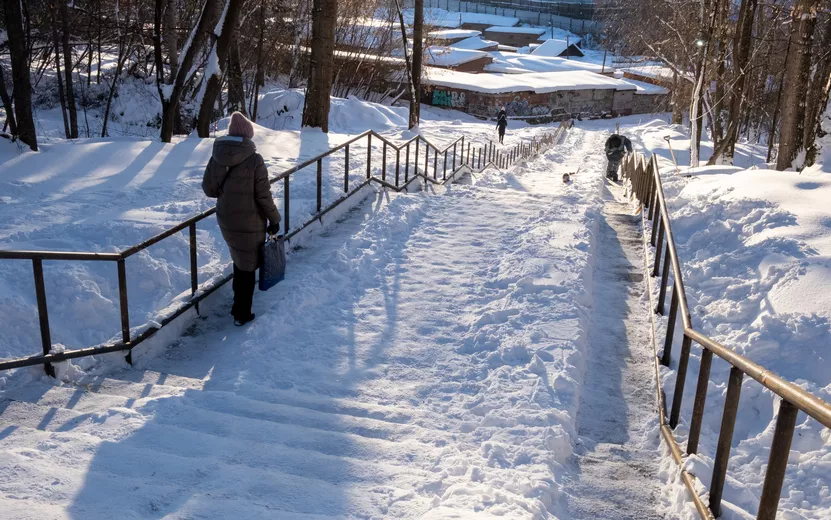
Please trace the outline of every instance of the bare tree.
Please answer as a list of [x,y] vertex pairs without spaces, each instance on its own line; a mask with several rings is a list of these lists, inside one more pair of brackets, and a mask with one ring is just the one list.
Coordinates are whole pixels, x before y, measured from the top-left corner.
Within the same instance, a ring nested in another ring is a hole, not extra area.
[[411,128],[419,124],[422,68],[424,51],[423,47],[424,5],[423,0],[414,0],[413,46],[412,69],[412,80],[415,100],[411,101],[411,106],[409,120],[409,127]]

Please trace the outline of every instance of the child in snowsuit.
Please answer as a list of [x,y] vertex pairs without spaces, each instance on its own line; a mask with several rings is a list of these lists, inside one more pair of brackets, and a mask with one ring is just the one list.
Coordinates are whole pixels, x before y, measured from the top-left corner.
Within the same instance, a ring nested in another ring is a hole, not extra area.
[[631,142],[627,137],[616,134],[612,134],[607,140],[605,146],[605,151],[607,158],[607,164],[606,177],[614,182],[618,182],[618,169],[623,158],[627,152],[630,153],[633,151]]
[[507,125],[507,117],[506,112],[503,107],[498,114],[497,122],[496,126],[498,130],[499,139],[499,143],[503,144],[504,137]]

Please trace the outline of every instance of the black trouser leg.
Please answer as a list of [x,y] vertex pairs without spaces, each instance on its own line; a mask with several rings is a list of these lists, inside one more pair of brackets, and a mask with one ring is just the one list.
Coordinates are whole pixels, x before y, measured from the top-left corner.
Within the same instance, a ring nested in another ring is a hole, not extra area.
[[246,271],[240,270],[234,263],[234,275],[233,280],[234,302],[232,312],[234,318],[244,320],[250,318],[255,282],[255,271]]

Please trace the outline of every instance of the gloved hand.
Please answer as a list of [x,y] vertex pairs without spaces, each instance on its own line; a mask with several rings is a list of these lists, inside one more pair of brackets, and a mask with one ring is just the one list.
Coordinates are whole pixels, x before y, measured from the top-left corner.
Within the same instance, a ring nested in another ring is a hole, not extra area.
[[278,234],[280,230],[280,226],[279,222],[278,222],[270,224],[267,228],[267,233],[270,235],[274,235]]

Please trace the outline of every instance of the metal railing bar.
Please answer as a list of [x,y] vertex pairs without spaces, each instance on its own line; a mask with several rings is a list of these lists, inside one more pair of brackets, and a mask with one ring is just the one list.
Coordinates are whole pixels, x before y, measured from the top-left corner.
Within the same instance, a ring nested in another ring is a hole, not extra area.
[[697,454],[706,399],[707,391],[709,384],[710,372],[713,356],[712,350],[703,349],[699,367],[698,379],[692,417],[690,423],[687,446],[687,455]]
[[779,409],[765,477],[757,516],[757,520],[775,520],[786,470],[797,417],[799,410],[786,400],[781,400]]
[[106,253],[59,251],[14,250],[0,250],[0,259],[7,259],[32,260],[36,259],[43,260],[65,260],[88,261],[116,261],[123,257],[120,253]]
[[[373,181],[381,183],[379,179],[372,177],[370,179],[366,179],[350,191],[322,210],[316,213],[298,228],[285,235],[284,240],[288,242],[293,237],[320,219],[329,212],[338,206],[353,195],[358,191]],[[385,182],[383,183],[389,186],[393,186]]]
[[693,340],[758,382],[778,396],[786,400],[825,426],[831,429],[831,405],[781,377],[775,373],[755,363],[715,341],[692,329],[688,329],[684,332]]
[[726,476],[733,435],[740,397],[743,374],[738,368],[732,367],[730,373],[719,436],[713,467],[710,489],[710,509],[715,517],[719,517],[721,513],[721,503]]

